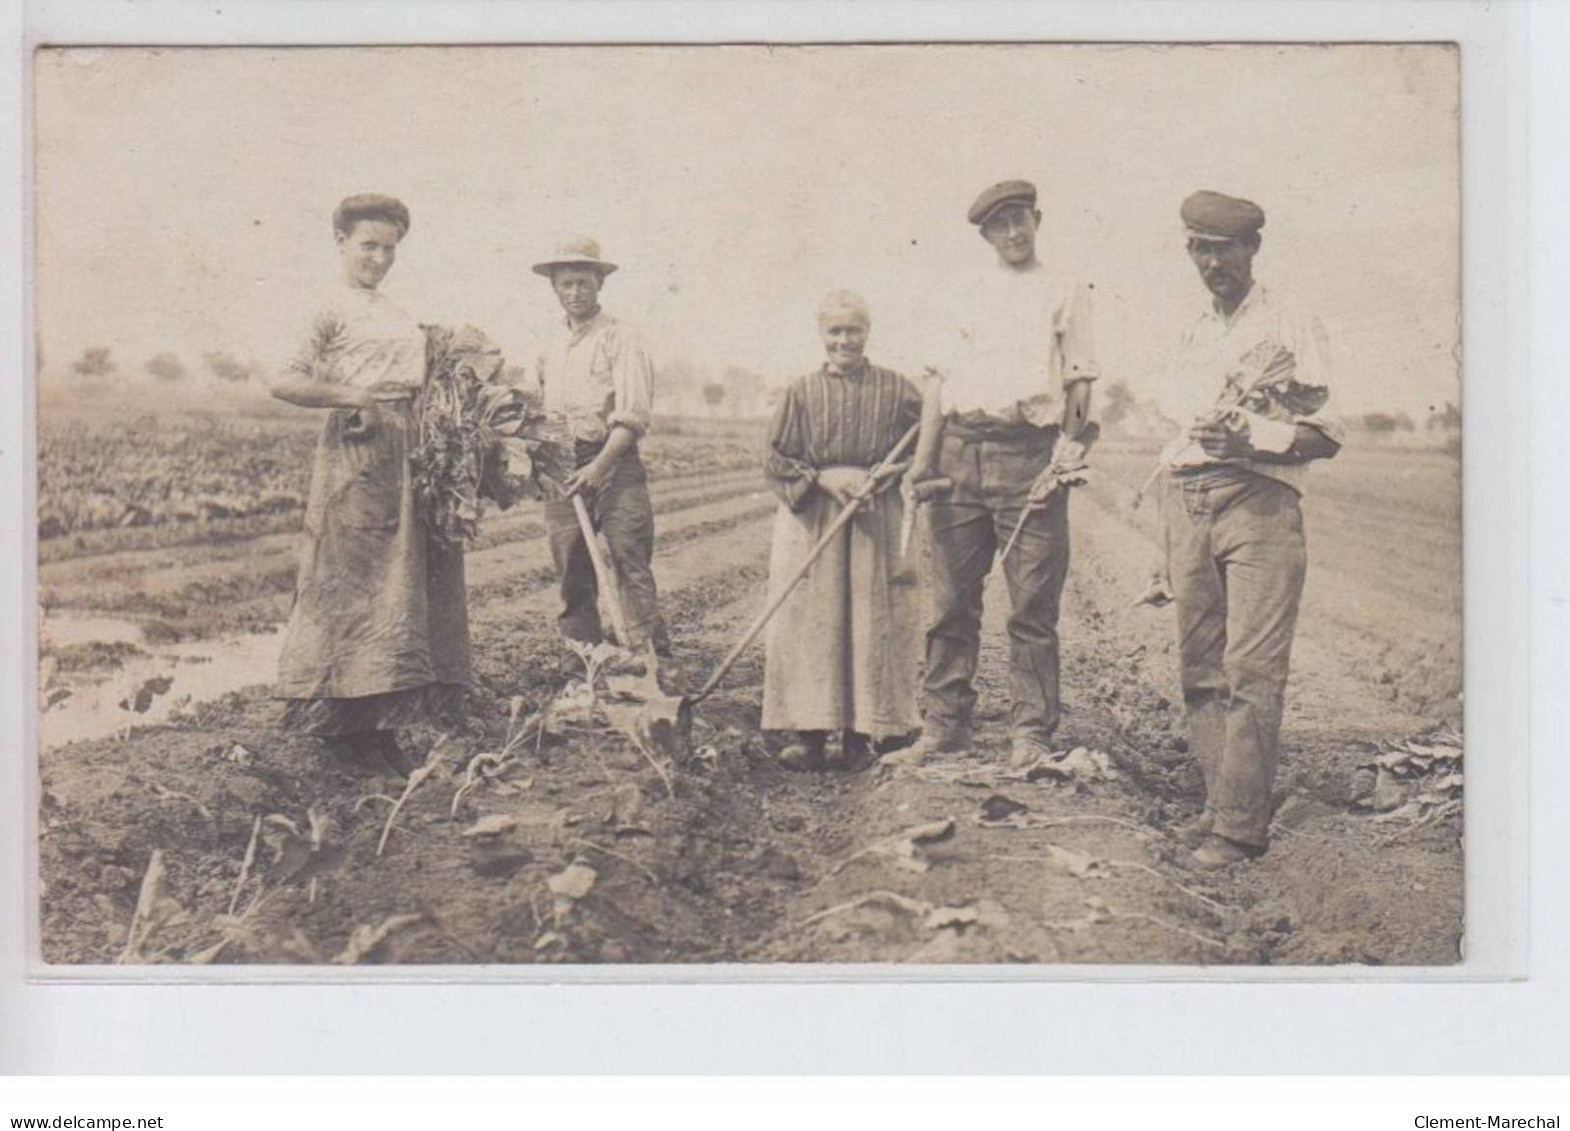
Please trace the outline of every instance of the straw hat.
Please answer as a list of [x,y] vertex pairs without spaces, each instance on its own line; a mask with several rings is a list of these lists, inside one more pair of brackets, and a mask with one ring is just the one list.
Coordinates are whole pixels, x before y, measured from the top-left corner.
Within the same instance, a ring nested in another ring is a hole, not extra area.
[[618,270],[618,265],[603,259],[598,241],[586,236],[573,236],[559,243],[550,258],[534,264],[532,270],[537,274],[549,277],[555,269],[569,266],[586,267],[598,271],[602,277]]

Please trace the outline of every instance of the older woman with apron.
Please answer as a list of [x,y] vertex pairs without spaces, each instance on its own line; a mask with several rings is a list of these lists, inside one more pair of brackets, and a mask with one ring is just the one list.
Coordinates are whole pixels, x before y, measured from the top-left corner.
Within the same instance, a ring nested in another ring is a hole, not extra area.
[[[781,763],[791,770],[855,769],[905,741],[918,725],[915,707],[916,574],[899,552],[902,500],[893,486],[873,496],[823,553],[768,626],[762,722],[765,731],[796,733],[778,754]],[[819,308],[819,330],[828,357],[823,365],[786,387],[772,421],[764,461],[766,479],[781,503],[775,520],[770,568],[771,592],[785,584],[870,472],[920,418],[923,399],[912,383],[895,372],[870,364],[863,354],[871,323],[865,301],[850,291],[832,291]],[[840,737],[838,752],[826,748],[832,736]]]
[[286,701],[283,726],[322,738],[340,758],[381,763],[406,776],[414,765],[397,742],[396,729],[446,713],[460,700],[471,672],[462,552],[434,540],[417,512],[407,453],[415,434],[412,406],[425,380],[425,335],[419,324],[378,290],[411,223],[407,208],[394,198],[368,194],[344,199],[332,218],[343,273],[333,293],[318,307],[296,355],[272,383],[272,395],[298,406],[328,410],[312,471],[295,599],[283,642],[276,696]]

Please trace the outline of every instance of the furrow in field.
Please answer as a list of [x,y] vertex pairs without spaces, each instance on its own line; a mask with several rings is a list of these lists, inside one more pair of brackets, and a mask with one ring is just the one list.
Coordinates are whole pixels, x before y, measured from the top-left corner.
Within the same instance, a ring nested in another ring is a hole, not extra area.
[[[1459,528],[1442,522],[1420,508],[1400,508],[1362,494],[1347,494],[1345,486],[1321,481],[1313,483],[1303,505],[1310,559],[1304,611],[1309,620],[1324,620],[1359,638],[1405,647],[1417,641],[1432,642],[1453,651],[1458,636],[1461,595]],[[1104,461],[1109,476],[1083,493],[1100,508],[1143,534],[1145,547],[1140,568],[1157,564],[1158,509],[1150,498],[1140,510],[1131,510],[1128,503],[1138,482],[1132,467],[1149,474],[1146,462],[1119,453]],[[1442,475],[1424,476],[1429,491],[1446,490]]]
[[[56,607],[157,614],[170,613],[170,606],[229,600],[240,594],[287,592],[292,586],[298,543],[295,533],[252,540],[249,544],[217,547],[202,560],[191,563],[182,554],[161,550],[125,555],[126,561],[103,557],[51,565],[41,570],[40,591],[45,603]],[[653,487],[656,515],[670,515],[722,505],[759,484],[757,473],[752,471],[714,476],[696,477]],[[471,555],[471,561],[504,552],[509,544],[544,537],[539,505],[528,504],[511,515],[495,516],[487,526],[480,549]]]
[[[667,550],[696,536],[728,528],[772,511],[774,504],[772,498],[759,491],[742,494],[732,494],[718,501],[684,509],[656,524],[657,561],[659,550]],[[487,590],[541,570],[548,576],[553,567],[542,527],[530,541],[517,541],[469,554],[464,563],[469,590],[478,598],[486,595]]]
[[[1293,649],[1287,707],[1287,732],[1298,726],[1317,733],[1355,733],[1365,738],[1421,729],[1425,720],[1394,702],[1376,683],[1393,647],[1409,644],[1410,628],[1399,607],[1384,605],[1361,616],[1345,609],[1345,594],[1352,583],[1320,569],[1311,547],[1309,579]],[[1127,603],[1141,591],[1149,565],[1158,561],[1155,544],[1144,525],[1153,519],[1134,520],[1098,491],[1079,497],[1073,519],[1076,558],[1070,570],[1070,594],[1064,608],[1093,592],[1100,596],[1099,616],[1124,626],[1131,640],[1144,647],[1140,664],[1146,667],[1153,686],[1174,699],[1177,695],[1177,670],[1171,646],[1176,637],[1172,610],[1130,609]]]
[[[290,557],[265,576],[253,571],[231,574],[215,583],[195,583],[151,611],[158,626],[184,638],[202,638],[240,630],[260,630],[281,623],[287,616],[292,596],[295,567]],[[471,607],[553,589],[555,574],[543,535],[529,542],[516,542],[474,555],[466,565]],[[754,492],[675,511],[657,522],[656,576],[664,585],[663,564],[669,550],[719,534],[773,512],[774,503],[769,496]]]
[[[299,515],[295,513],[290,530],[215,541],[211,533],[195,534],[186,542],[76,556],[49,561],[42,551],[38,582],[47,587],[89,586],[100,583],[125,584],[148,577],[151,589],[172,573],[199,573],[241,562],[255,563],[274,555],[293,555],[298,543]],[[690,476],[651,484],[656,513],[673,511],[758,484],[758,471],[748,470]],[[495,545],[531,531],[540,521],[540,504],[527,503],[506,514],[490,514],[480,537],[480,547]]]

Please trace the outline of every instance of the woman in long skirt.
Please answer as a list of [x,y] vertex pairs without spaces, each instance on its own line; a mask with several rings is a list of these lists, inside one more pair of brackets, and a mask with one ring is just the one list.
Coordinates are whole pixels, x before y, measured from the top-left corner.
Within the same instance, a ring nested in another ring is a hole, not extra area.
[[295,357],[272,384],[273,395],[299,406],[328,410],[312,473],[295,599],[283,643],[276,696],[287,701],[283,725],[326,739],[338,755],[356,760],[377,759],[405,776],[413,765],[395,738],[398,728],[447,712],[459,701],[471,673],[462,553],[434,540],[417,512],[407,453],[416,433],[411,408],[425,380],[425,335],[417,322],[378,291],[411,224],[407,208],[390,196],[360,195],[342,201],[332,221],[342,267],[338,288],[317,310]]
[[[915,731],[916,576],[898,549],[903,506],[892,484],[870,498],[827,548],[769,625],[762,723],[764,730],[797,732],[779,757],[789,769],[825,769],[830,735],[840,736],[839,764],[851,769]],[[775,411],[765,456],[765,474],[781,503],[775,520],[770,568],[771,592],[786,582],[869,474],[921,415],[921,396],[912,383],[895,372],[870,364],[863,355],[871,324],[865,301],[849,291],[828,294],[819,309],[819,330],[828,356],[824,366],[790,383]]]

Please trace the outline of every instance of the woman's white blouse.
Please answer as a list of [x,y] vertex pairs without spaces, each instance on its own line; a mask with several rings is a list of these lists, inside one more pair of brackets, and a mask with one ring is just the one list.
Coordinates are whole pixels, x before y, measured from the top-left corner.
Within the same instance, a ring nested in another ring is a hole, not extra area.
[[386,385],[420,388],[425,378],[425,335],[417,320],[379,292],[345,285],[336,289],[313,315],[296,352],[284,367],[285,371],[312,380],[362,387]]

